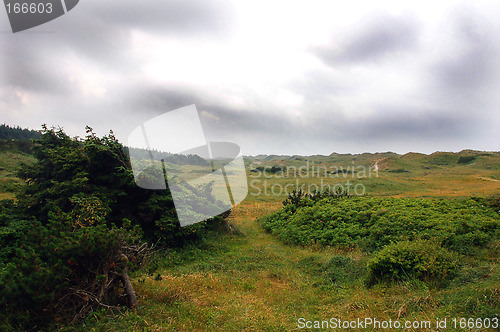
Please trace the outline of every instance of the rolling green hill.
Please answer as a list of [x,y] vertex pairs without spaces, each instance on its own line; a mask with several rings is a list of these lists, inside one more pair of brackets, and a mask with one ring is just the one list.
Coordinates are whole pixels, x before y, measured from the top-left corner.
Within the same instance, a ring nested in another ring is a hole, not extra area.
[[[402,156],[391,152],[384,153],[342,154],[334,153],[328,156],[272,156],[246,157],[245,162],[248,169],[249,182],[253,181],[247,201],[279,201],[287,197],[284,192],[278,195],[262,195],[268,189],[274,185],[284,187],[288,184],[296,184],[298,180],[301,185],[324,184],[344,184],[349,181],[354,185],[361,184],[366,188],[365,193],[371,195],[420,197],[429,196],[462,196],[495,194],[500,191],[500,152],[486,152],[465,150],[458,153],[438,152],[429,155],[418,153],[408,153]],[[0,198],[13,198],[15,188],[22,183],[15,177],[15,168],[22,162],[30,162],[34,160],[30,154],[31,142],[23,140],[10,140],[0,140]],[[270,173],[273,167],[284,171]],[[258,191],[255,187],[261,189],[261,195],[257,195]],[[266,170],[257,172],[250,171],[255,169]],[[363,169],[366,174],[362,174]]]
[[[334,317],[344,320],[372,317],[380,320],[434,322],[438,318],[498,318],[500,288],[498,216],[480,200],[456,199],[451,196],[478,196],[500,193],[500,153],[465,150],[458,153],[437,152],[429,155],[414,153],[399,155],[394,153],[334,154],[327,156],[263,156],[245,158],[250,185],[248,198],[231,212],[228,222],[239,231],[228,234],[209,234],[202,240],[177,248],[163,249],[155,253],[143,269],[131,275],[140,305],[134,310],[120,309],[122,313],[105,309],[94,311],[83,320],[63,329],[69,331],[165,331],[211,331],[276,331],[297,329],[299,319],[322,320]],[[271,189],[297,183],[303,184],[359,184],[364,186],[369,197],[342,201],[324,200],[295,209],[281,204],[287,193],[273,194]],[[35,160],[29,153],[29,141],[0,140],[0,198],[14,198],[16,190],[24,184],[15,175],[17,166],[22,162],[31,163]],[[415,277],[401,278],[407,271],[405,265],[408,260]],[[198,165],[188,165],[191,171],[196,172]],[[424,238],[413,242],[415,235]],[[474,218],[480,218],[481,223],[474,223]],[[257,189],[261,190],[260,195],[254,195]],[[371,286],[367,280],[376,280]],[[447,331],[456,330],[449,325]],[[429,197],[443,197],[437,200]]]
[[[487,195],[500,192],[500,153],[465,150],[457,153],[449,152],[436,152],[429,155],[418,153],[408,153],[402,156],[391,152],[384,153],[342,154],[334,153],[328,156],[296,156],[289,158],[267,160],[261,156],[247,159],[246,163],[249,168],[250,190],[249,200],[268,201],[282,200],[287,195],[283,192],[279,193],[279,188],[292,188],[292,184],[304,185],[307,189],[309,185],[312,189],[330,186],[346,186],[348,180],[350,185],[365,189],[365,194],[373,195],[418,197],[435,196],[443,197],[454,196]],[[281,168],[284,172],[275,172]],[[274,186],[274,193],[270,192]]]

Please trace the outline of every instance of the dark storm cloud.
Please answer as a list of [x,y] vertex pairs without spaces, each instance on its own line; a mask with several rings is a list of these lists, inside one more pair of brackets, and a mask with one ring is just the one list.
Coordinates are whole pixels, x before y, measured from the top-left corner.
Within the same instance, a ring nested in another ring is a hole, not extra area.
[[286,133],[291,128],[291,124],[287,120],[287,116],[280,115],[271,111],[263,112],[261,110],[245,108],[246,109],[228,107],[222,101],[204,97],[200,91],[188,90],[184,90],[174,87],[163,87],[150,85],[149,87],[140,89],[130,93],[126,103],[132,109],[141,110],[149,114],[158,114],[162,113],[193,104],[195,104],[204,124],[209,131],[215,135],[218,132],[231,130],[254,132],[254,133],[271,132],[278,134]]
[[313,129],[308,131],[307,137],[323,140],[336,140],[344,142],[351,141],[369,141],[373,142],[391,140],[397,141],[410,139],[435,140],[445,137],[465,137],[474,133],[478,122],[461,114],[454,114],[444,109],[431,109],[415,107],[406,107],[402,105],[380,105],[371,113],[362,117],[354,118],[349,118],[333,109],[329,112],[323,112],[313,119],[314,124]]
[[417,44],[418,30],[417,24],[410,18],[404,17],[382,16],[362,23],[361,27],[355,32],[345,37],[345,40],[334,40],[333,43],[337,45],[318,49],[314,52],[319,58],[327,64],[332,65],[340,63],[353,63],[377,60],[389,54],[403,50],[408,50],[412,48]]
[[212,105],[208,106],[198,105],[198,110],[206,111],[210,115],[202,118],[209,131],[215,133],[219,131],[231,132],[235,134],[246,135],[249,139],[253,137],[258,139],[261,135],[269,133],[281,137],[288,137],[291,144],[303,138],[309,138],[319,140],[360,141],[398,140],[413,139],[432,140],[447,137],[454,137],[458,138],[473,135],[478,125],[478,119],[471,118],[461,112],[454,112],[448,109],[413,107],[401,105],[379,105],[372,114],[359,118],[348,118],[335,106],[326,107],[312,116],[305,114],[298,117],[293,117],[280,113],[257,113],[253,110],[238,111],[219,105]]
[[205,105],[201,104],[198,108],[202,113],[203,119],[207,126],[207,129],[215,134],[217,132],[221,130],[227,130],[236,132],[243,131],[259,135],[261,133],[273,133],[280,135],[288,132],[293,129],[294,124],[290,121],[289,116],[270,111],[265,113],[257,110],[246,109],[242,110],[235,110],[223,105],[211,104]]
[[229,6],[217,1],[182,1],[178,0],[170,1],[149,1],[145,2],[113,0],[91,4],[78,6],[78,12],[67,18],[67,22],[58,22],[57,31],[61,31],[61,43],[96,63],[105,64],[104,70],[116,69],[122,72],[136,69],[141,63],[141,59],[133,58],[129,51],[133,30],[160,35],[164,37],[181,38],[202,38],[222,35],[231,19]]
[[182,90],[174,87],[168,88],[150,85],[144,85],[132,92],[130,97],[127,102],[131,109],[140,110],[157,113],[162,113],[186,106],[193,104],[200,105],[200,99],[197,94]]
[[180,1],[146,2],[112,0],[98,3],[83,2],[74,10],[58,19],[37,28],[16,34],[4,34],[0,35],[3,52],[0,56],[0,62],[5,72],[0,80],[12,86],[35,92],[67,94],[72,92],[65,74],[61,68],[68,56],[83,59],[91,65],[106,73],[115,71],[122,75],[136,71],[141,66],[141,60],[130,54],[133,30],[157,33],[163,36],[190,37],[197,38],[220,34],[230,19],[228,6],[216,1]]
[[[221,1],[161,1],[139,2],[111,0],[102,2],[83,1],[68,14],[47,24],[19,34],[0,34],[1,52],[0,100],[12,119],[39,124],[43,122],[83,128],[86,123],[103,130],[120,128],[122,138],[139,123],[162,113],[196,103],[207,137],[215,139],[221,136],[228,141],[238,140],[244,150],[246,143],[255,149],[244,153],[287,149],[291,152],[302,145],[307,152],[311,141],[326,142],[324,153],[330,153],[328,144],[347,141],[364,148],[366,143],[387,141],[400,142],[413,140],[432,147],[443,138],[457,139],[456,147],[469,143],[468,136],[479,137],[479,125],[495,123],[493,102],[499,99],[493,94],[487,95],[497,86],[491,82],[498,76],[498,36],[492,36],[491,28],[472,16],[450,14],[449,19],[454,22],[452,32],[437,31],[419,41],[420,34],[427,32],[425,23],[406,16],[374,16],[357,23],[353,22],[336,35],[330,46],[313,50],[315,56],[328,65],[310,68],[298,60],[296,77],[270,88],[288,91],[304,100],[291,110],[282,105],[265,107],[279,103],[272,96],[259,98],[259,92],[252,92],[251,76],[235,89],[228,83],[215,93],[194,75],[192,81],[172,83],[172,79],[166,76],[164,86],[154,82],[163,78],[150,78],[147,73],[148,59],[140,59],[133,53],[138,50],[133,37],[146,37],[145,46],[152,40],[177,40],[182,46],[192,47],[203,57],[205,42],[216,49],[220,40],[211,45],[211,41],[232,32],[231,10]],[[104,87],[106,93],[84,95],[78,81],[69,80],[70,76],[83,72],[89,67],[89,79],[79,83]],[[401,84],[409,83],[411,92],[399,87],[398,73],[407,73]],[[359,75],[351,70],[366,64],[370,66]],[[23,90],[30,92],[31,102],[23,103]],[[378,77],[389,78],[376,87],[373,82]],[[230,106],[233,99],[238,101],[239,107]],[[141,50],[137,53],[150,54],[153,50]],[[224,98],[235,90],[234,98]],[[434,48],[425,43],[430,39]]]

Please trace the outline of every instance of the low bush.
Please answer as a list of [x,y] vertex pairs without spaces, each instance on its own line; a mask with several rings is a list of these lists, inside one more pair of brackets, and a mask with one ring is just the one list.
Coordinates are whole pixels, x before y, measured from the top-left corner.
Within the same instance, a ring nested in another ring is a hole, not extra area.
[[500,194],[495,194],[485,197],[474,197],[473,199],[483,206],[491,207],[490,208],[494,211],[500,214]]
[[[79,220],[72,215],[63,212],[51,213],[48,222],[44,224],[34,219],[22,219],[17,207],[7,201],[1,201],[0,218],[0,328],[7,330],[42,329],[57,320],[62,323],[68,323],[83,316],[91,309],[102,305],[129,304],[126,300],[118,299],[117,291],[128,277],[127,269],[137,267],[142,260],[140,247],[136,245],[140,239],[140,233],[131,229],[108,227],[100,217],[102,213],[98,211]],[[82,224],[83,220],[91,222],[91,226]]]
[[443,248],[431,241],[419,240],[413,241],[404,241],[388,245],[374,255],[367,265],[368,271],[368,284],[372,285],[376,282],[384,280],[406,280],[414,278],[428,282],[442,281],[453,277],[458,269],[458,255]]
[[473,162],[478,157],[474,156],[460,156],[458,160],[457,159],[457,164],[467,164]]
[[464,254],[468,254],[486,245],[491,241],[500,236],[500,215],[488,206],[473,199],[451,200],[402,198],[362,197],[329,197],[316,201],[305,198],[259,220],[262,226],[267,231],[275,235],[284,242],[289,244],[352,247],[358,246],[369,252],[374,252],[393,242],[418,239],[434,239],[444,247]]

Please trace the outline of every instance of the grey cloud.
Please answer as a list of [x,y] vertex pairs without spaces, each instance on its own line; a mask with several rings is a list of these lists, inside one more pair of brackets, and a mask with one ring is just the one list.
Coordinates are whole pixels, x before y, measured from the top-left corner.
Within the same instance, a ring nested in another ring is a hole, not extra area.
[[[469,140],[477,139],[477,134],[485,124],[485,117],[471,116],[470,105],[451,102],[440,102],[426,100],[424,95],[420,101],[414,99],[395,103],[390,100],[383,104],[371,104],[375,112],[363,117],[351,118],[345,115],[342,105],[323,98],[318,103],[314,96],[328,95],[330,91],[329,81],[320,75],[318,79],[310,82],[313,86],[308,88],[307,82],[301,87],[306,99],[305,103],[301,108],[302,115],[297,117],[283,112],[251,108],[239,109],[228,107],[223,101],[207,97],[198,97],[204,94],[193,90],[182,90],[173,86],[169,88],[151,86],[147,89],[141,90],[141,97],[136,97],[137,105],[146,105],[155,112],[163,112],[194,103],[202,114],[202,122],[209,140],[226,140],[236,142],[248,153],[248,146],[254,151],[268,151],[272,147],[277,152],[281,151],[280,146],[290,152],[289,146],[307,148],[306,142],[321,142],[322,149],[327,148],[330,141],[333,147],[337,143],[345,146],[368,146],[375,147],[383,142],[389,147],[393,144],[398,147],[410,144],[439,148],[442,140],[455,140],[457,145],[463,148]],[[317,80],[323,83],[317,85]]]
[[68,94],[72,91],[60,66],[68,60],[67,55],[78,57],[106,73],[115,71],[122,75],[132,74],[141,66],[141,61],[128,52],[132,39],[131,31],[135,29],[155,33],[186,38],[190,35],[196,38],[220,34],[225,26],[230,20],[230,10],[220,1],[181,1],[145,2],[112,0],[99,3],[82,2],[79,6],[64,16],[38,28],[17,34],[2,34],[1,39],[3,52],[0,56],[0,62],[5,71],[1,81],[27,90],[46,93]]
[[156,115],[189,105],[196,104],[197,110],[201,115],[207,130],[211,136],[217,136],[217,133],[234,130],[239,131],[251,131],[255,133],[269,132],[278,133],[286,133],[290,128],[286,116],[280,115],[271,111],[265,112],[255,109],[236,109],[226,106],[221,101],[205,97],[203,92],[179,88],[180,87],[166,87],[150,85],[130,93],[131,96],[126,100],[131,110],[141,110],[147,113]]
[[477,123],[463,114],[458,113],[454,114],[449,112],[449,110],[440,110],[436,109],[431,111],[427,110],[414,112],[407,110],[406,112],[386,110],[378,112],[384,116],[374,116],[367,119],[360,124],[359,134],[363,137],[373,139],[391,139],[402,140],[412,138],[419,138],[423,140],[434,140],[448,137],[462,138],[474,133]]
[[[131,54],[131,32],[135,29],[167,38],[218,38],[231,21],[230,12],[222,2],[187,1],[137,2],[112,0],[104,3],[82,2],[68,14],[38,29],[47,33],[0,34],[1,47],[0,62],[2,69],[0,92],[1,101],[12,119],[22,120],[38,129],[41,122],[79,129],[87,123],[100,130],[115,129],[122,139],[139,123],[167,111],[193,104],[200,110],[207,137],[212,140],[220,138],[240,144],[244,153],[274,150],[279,153],[330,153],[338,143],[351,142],[350,147],[368,146],[365,142],[373,142],[371,149],[381,149],[377,142],[406,142],[406,146],[421,142],[412,149],[437,145],[442,138],[455,139],[461,150],[472,136],[479,141],[480,124],[492,124],[497,117],[486,117],[497,98],[484,92],[495,87],[491,82],[495,75],[498,41],[480,21],[466,17],[456,20],[455,34],[450,36],[460,47],[456,50],[426,50],[419,43],[419,24],[410,18],[386,16],[363,23],[334,42],[341,46],[341,52],[332,47],[313,52],[330,66],[342,66],[340,71],[318,69],[281,86],[304,97],[303,105],[297,110],[302,116],[292,115],[281,109],[267,109],[257,106],[248,106],[236,109],[206,91],[200,91],[195,82],[172,84],[168,87],[156,85],[142,76],[141,69],[145,63]],[[349,80],[349,68],[368,63],[383,76],[387,68],[398,70],[399,62],[392,65],[392,60],[404,52],[425,55],[415,63],[419,77],[410,77],[420,82],[426,80],[418,90],[408,92],[408,102],[397,102],[405,96],[391,96],[390,85],[382,92],[387,98],[385,105],[374,105],[363,93],[372,86],[363,86],[363,82]],[[95,99],[72,96],[72,88],[62,67],[67,56],[75,56],[86,65],[107,75],[117,73],[121,81],[110,86],[104,97]],[[11,92],[17,87],[46,95],[30,115],[30,110],[18,111],[24,106]],[[375,113],[354,120],[344,114],[342,100],[352,100],[376,109]],[[274,104],[265,99],[252,104]],[[314,146],[309,142],[321,142],[322,150]],[[427,62],[431,52],[434,62]],[[471,117],[472,111],[482,116]],[[386,60],[380,70],[378,64]],[[248,95],[243,94],[242,99],[249,99]]]
[[413,19],[406,17],[402,17],[385,16],[372,19],[368,19],[368,22],[364,22],[360,29],[355,32],[350,34],[343,40],[334,40],[338,47],[333,47],[321,48],[314,50],[316,55],[327,64],[332,65],[343,63],[356,63],[377,60],[389,54],[415,47],[418,41],[418,26]]
[[255,110],[235,110],[222,105],[213,104],[205,105],[202,104],[197,108],[201,111],[207,112],[207,116],[203,119],[207,125],[207,130],[214,135],[221,130],[237,132],[245,131],[252,132],[258,135],[260,133],[268,133],[283,134],[289,132],[292,126],[287,117],[276,113],[270,112],[263,113]]
[[131,32],[135,30],[169,37],[196,38],[204,38],[217,37],[224,33],[224,28],[231,23],[230,8],[219,1],[205,1],[199,0],[183,1],[179,0],[158,2],[154,1],[145,2],[112,0],[96,4],[80,5],[78,11],[67,15],[66,22],[58,21],[57,31],[62,31],[60,43],[86,56],[92,61],[107,65],[106,71],[114,68],[124,71],[139,67],[141,60],[133,58],[128,52],[132,37]]
[[156,113],[161,113],[169,111],[192,104],[199,104],[199,98],[195,93],[191,93],[178,88],[166,88],[158,86],[144,85],[140,88],[132,92],[131,91],[131,96],[127,102],[132,110],[143,110]]
[[9,86],[20,87],[26,90],[48,93],[53,93],[68,92],[66,83],[61,76],[58,68],[54,63],[54,57],[41,54],[36,55],[35,48],[27,43],[16,48],[7,48],[0,57],[2,58],[3,74],[2,81],[7,82]]
[[[0,36],[4,51],[0,56],[0,62],[5,73],[0,79],[3,84],[21,88],[36,93],[45,93],[66,96],[72,92],[72,88],[68,80],[68,74],[62,69],[66,66],[75,66],[70,61],[75,58],[84,59],[86,63],[108,73],[113,70],[124,72],[134,67],[134,61],[126,51],[129,40],[126,31],[117,31],[112,27],[107,27],[104,22],[97,22],[91,19],[87,20],[79,16],[71,22],[55,23],[49,27],[56,30],[52,32],[36,33],[28,31],[17,34],[7,34]],[[72,14],[67,14],[62,17],[63,19]]]
[[230,4],[222,1],[190,0],[175,0],[156,2],[143,2],[115,0],[109,0],[89,9],[89,14],[109,23],[121,26],[137,28],[143,30],[153,29],[159,31],[163,34],[170,33],[182,34],[216,32],[217,31],[222,32],[227,26],[231,20],[231,11]]
[[301,139],[313,139],[339,141],[346,141],[369,140],[367,141],[418,139],[426,141],[449,137],[463,138],[473,134],[480,124],[480,119],[471,118],[464,112],[459,112],[445,108],[410,107],[406,105],[377,105],[374,113],[359,119],[348,119],[335,105],[325,106],[313,115],[307,114],[297,119],[279,113],[257,113],[251,110],[237,111],[222,106],[213,105],[197,107],[198,109],[207,111],[212,115],[204,119],[210,132],[215,133],[222,131],[231,133],[240,136],[245,136],[250,140],[257,139],[267,134],[271,134],[277,137],[286,137],[291,145],[298,144]]
[[483,88],[494,77],[496,70],[498,55],[494,47],[495,43],[491,35],[491,30],[476,18],[471,15],[467,17],[459,17],[455,18],[454,27],[454,35],[448,37],[455,39],[459,46],[456,48],[447,50],[435,63],[431,64],[429,70],[434,80],[437,84],[437,88],[447,90],[459,90],[456,92],[463,93],[465,89],[471,92]]
[[306,136],[312,138],[343,142],[358,142],[369,141],[373,143],[388,140],[401,141],[418,139],[424,141],[435,141],[445,137],[462,138],[474,134],[474,130],[478,127],[479,121],[469,118],[465,114],[459,113],[454,114],[446,109],[430,109],[410,107],[403,105],[379,105],[374,113],[358,119],[350,119],[337,112],[323,112],[315,120],[314,130],[310,130]]
[[353,88],[335,77],[332,77],[328,72],[315,70],[310,72],[304,77],[299,80],[296,80],[290,83],[287,87],[296,93],[302,95],[305,100],[319,104],[328,103],[331,96],[339,96],[353,93]]

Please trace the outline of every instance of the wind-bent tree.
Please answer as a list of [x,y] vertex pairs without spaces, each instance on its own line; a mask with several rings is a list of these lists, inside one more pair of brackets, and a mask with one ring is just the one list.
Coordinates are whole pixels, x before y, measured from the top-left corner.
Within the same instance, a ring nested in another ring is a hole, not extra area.
[[[18,175],[26,181],[26,185],[18,196],[18,203],[0,216],[0,225],[5,236],[0,236],[0,244],[4,249],[0,255],[0,309],[8,314],[13,327],[36,327],[51,316],[62,320],[77,319],[96,306],[110,307],[120,302],[120,294],[125,293],[126,302],[131,308],[138,304],[128,274],[129,268],[136,266],[143,260],[147,245],[141,243],[141,223],[131,221],[139,218],[140,210],[132,202],[147,203],[151,194],[137,189],[134,183],[127,156],[113,134],[99,138],[88,127],[86,139],[71,138],[61,130],[49,129],[44,125],[40,139],[34,141],[33,151],[37,161],[34,165],[22,165]],[[18,214],[14,219],[13,211]]]
[[[14,202],[0,202],[0,326],[15,329],[36,329],[49,322],[69,322],[82,317],[91,309],[99,306],[109,308],[123,302],[132,307],[137,306],[137,300],[128,274],[129,270],[139,266],[147,252],[146,241],[172,246],[181,244],[188,240],[197,238],[208,226],[203,222],[182,229],[179,224],[170,192],[166,190],[148,190],[137,187],[134,181],[129,158],[124,149],[112,133],[103,137],[97,137],[89,126],[85,139],[71,138],[62,129],[43,127],[40,138],[33,141],[33,153],[37,161],[31,165],[22,165],[18,174],[26,183]],[[214,220],[222,221],[220,217]]]

